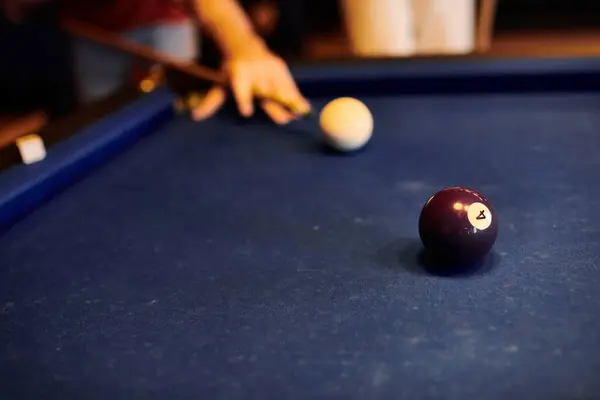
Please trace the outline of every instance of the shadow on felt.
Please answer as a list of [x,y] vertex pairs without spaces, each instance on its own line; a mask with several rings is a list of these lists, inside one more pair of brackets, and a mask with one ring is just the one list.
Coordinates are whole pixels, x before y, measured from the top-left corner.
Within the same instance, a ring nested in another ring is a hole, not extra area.
[[412,274],[446,277],[451,278],[466,278],[485,275],[493,271],[499,263],[500,259],[499,255],[492,251],[480,260],[472,263],[451,263],[437,259],[432,255],[426,252],[420,240],[412,238],[406,238],[394,242],[387,245],[378,252],[378,261],[381,266],[387,269],[402,270]]
[[347,158],[360,155],[369,148],[370,142],[355,150],[339,150],[328,144],[321,132],[318,119],[314,114],[291,122],[285,125],[277,126],[264,111],[259,105],[255,105],[255,112],[253,116],[249,118],[241,116],[238,111],[234,102],[230,101],[218,112],[230,119],[237,126],[260,128],[263,133],[281,135],[286,135],[286,139],[293,139],[300,151],[315,155],[322,155],[330,157],[343,157]]

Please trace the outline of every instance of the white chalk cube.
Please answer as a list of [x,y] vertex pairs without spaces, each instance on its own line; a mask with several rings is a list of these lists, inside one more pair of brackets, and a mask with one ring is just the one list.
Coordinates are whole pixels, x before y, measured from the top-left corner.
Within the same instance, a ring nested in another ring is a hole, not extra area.
[[42,138],[36,134],[30,134],[17,139],[16,143],[20,153],[22,160],[24,164],[32,164],[40,161],[46,158],[46,150],[45,145]]

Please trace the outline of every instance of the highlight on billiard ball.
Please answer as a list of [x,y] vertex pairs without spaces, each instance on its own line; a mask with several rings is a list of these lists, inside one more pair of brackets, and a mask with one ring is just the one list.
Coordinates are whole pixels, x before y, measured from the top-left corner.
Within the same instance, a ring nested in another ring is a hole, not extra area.
[[419,219],[419,234],[427,255],[442,263],[473,263],[481,260],[492,248],[495,243],[498,233],[498,218],[489,200],[476,190],[463,187],[450,187],[436,193],[428,199],[421,212]]
[[320,127],[327,144],[338,151],[345,152],[354,151],[363,147],[371,139],[374,124],[372,114],[368,108],[364,103],[357,99],[349,97],[340,97],[329,102],[320,112],[319,121]]

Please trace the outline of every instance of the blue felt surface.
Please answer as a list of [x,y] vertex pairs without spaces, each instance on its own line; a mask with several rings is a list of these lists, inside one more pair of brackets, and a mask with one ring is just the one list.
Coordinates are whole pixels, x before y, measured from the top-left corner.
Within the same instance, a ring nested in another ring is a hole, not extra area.
[[[376,120],[376,133],[367,151],[348,158],[325,153],[317,146],[315,126],[305,121],[281,130],[263,121],[244,123],[223,115],[198,125],[179,117],[24,218],[0,238],[0,389],[7,398],[285,398],[504,399],[512,397],[533,399],[596,398],[600,390],[600,329],[598,291],[600,280],[600,187],[600,94],[363,97]],[[500,232],[494,255],[482,269],[470,275],[443,277],[426,273],[415,260],[418,249],[417,219],[422,205],[433,191],[452,185],[472,186],[490,197],[498,213]]]

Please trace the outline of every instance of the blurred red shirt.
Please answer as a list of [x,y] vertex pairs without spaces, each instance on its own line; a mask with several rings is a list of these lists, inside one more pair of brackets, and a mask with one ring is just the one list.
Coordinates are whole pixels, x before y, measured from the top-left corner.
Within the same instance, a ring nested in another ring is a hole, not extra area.
[[184,21],[188,18],[188,13],[183,5],[184,1],[170,0],[64,0],[62,17],[76,19],[104,29],[114,31],[122,31],[162,23],[174,23]]

